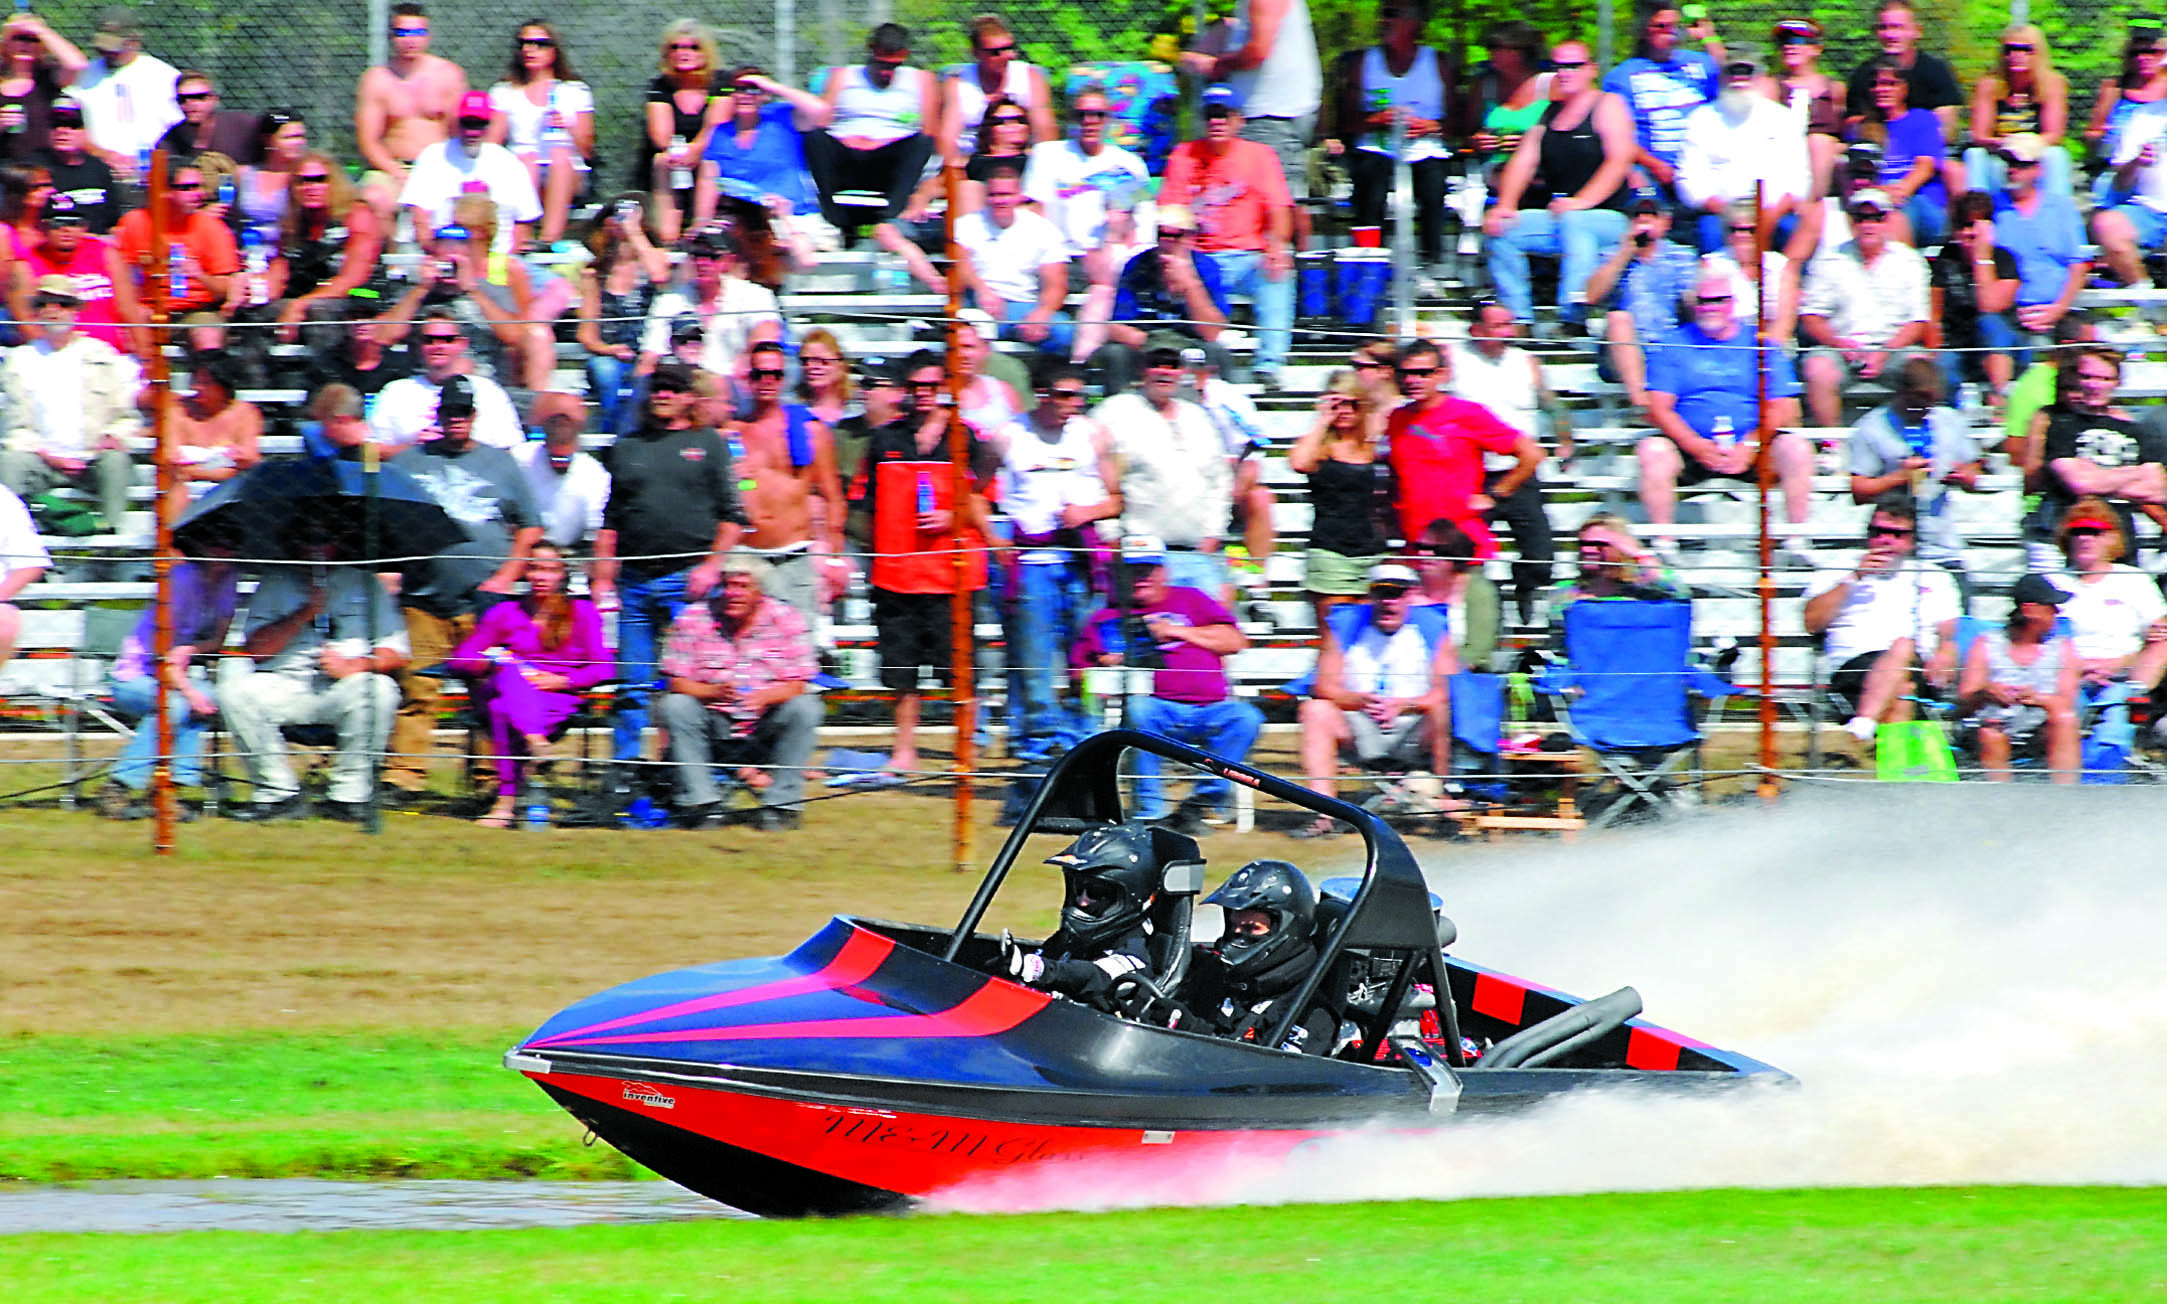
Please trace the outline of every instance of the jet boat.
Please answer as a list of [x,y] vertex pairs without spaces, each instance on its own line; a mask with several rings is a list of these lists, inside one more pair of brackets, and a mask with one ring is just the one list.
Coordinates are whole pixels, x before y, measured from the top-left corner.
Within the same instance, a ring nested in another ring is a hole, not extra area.
[[[1780,1069],[1643,1021],[1631,987],[1590,1002],[1447,955],[1456,938],[1403,840],[1374,813],[1155,735],[1117,729],[1088,738],[1056,764],[952,928],[839,915],[789,954],[681,969],[605,990],[558,1013],[504,1057],[601,1138],[660,1175],[738,1209],[774,1217],[892,1209],[968,1184],[1053,1165],[1109,1162],[1170,1171],[1280,1157],[1307,1143],[1367,1128],[1429,1129],[1530,1107],[1564,1093],[1605,1086],[1694,1091],[1787,1080]],[[1001,938],[980,928],[993,899],[1033,837],[1074,834],[1122,818],[1119,760],[1132,747],[1350,824],[1365,843],[1362,874],[1326,883],[1314,936],[1320,955],[1285,1020],[1320,999],[1343,1014],[1340,1043],[1330,1055],[1280,1049],[1286,1027],[1247,1043],[1171,1026],[1205,862],[1194,840],[1162,829],[1153,835],[1164,878],[1152,912],[1154,969],[1118,986],[1112,1012],[1010,981],[999,962]]]

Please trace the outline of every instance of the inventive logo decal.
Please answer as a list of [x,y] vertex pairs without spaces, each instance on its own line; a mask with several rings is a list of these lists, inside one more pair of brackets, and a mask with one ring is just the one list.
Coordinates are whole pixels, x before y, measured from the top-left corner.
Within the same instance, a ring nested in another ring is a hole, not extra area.
[[625,1100],[661,1109],[674,1109],[676,1104],[675,1098],[654,1085],[640,1082],[628,1081],[622,1084],[622,1096]]

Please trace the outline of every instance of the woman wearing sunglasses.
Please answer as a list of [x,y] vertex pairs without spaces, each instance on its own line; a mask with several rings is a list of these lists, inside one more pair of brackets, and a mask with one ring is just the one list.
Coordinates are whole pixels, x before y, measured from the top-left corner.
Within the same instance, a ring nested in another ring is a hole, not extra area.
[[578,79],[554,29],[546,22],[532,19],[516,32],[504,80],[492,86],[488,94],[494,116],[486,139],[506,146],[524,165],[544,203],[539,238],[547,246],[563,237],[572,203],[585,184],[594,147],[594,100],[589,86]]
[[282,338],[292,341],[299,325],[317,308],[336,309],[352,291],[369,284],[375,276],[383,244],[382,229],[374,209],[359,202],[343,169],[326,153],[309,150],[294,165],[291,184],[292,200],[284,212],[273,273],[272,298],[284,302],[279,314]]
[[1972,143],[1963,154],[1968,185],[1998,197],[2006,191],[2006,174],[1999,148],[2011,137],[2026,133],[2038,136],[2048,147],[2040,162],[2039,187],[2049,195],[2065,201],[2071,197],[2069,159],[2063,146],[2068,120],[2068,88],[2066,78],[2052,67],[2046,38],[2038,26],[2012,25],[2002,32],[1999,60],[1976,84],[1970,116]]
[[664,244],[675,243],[692,204],[695,173],[711,138],[728,118],[729,101],[723,94],[718,46],[712,33],[699,22],[687,17],[670,23],[662,32],[659,71],[649,84],[642,137],[630,186],[654,194],[656,223]]

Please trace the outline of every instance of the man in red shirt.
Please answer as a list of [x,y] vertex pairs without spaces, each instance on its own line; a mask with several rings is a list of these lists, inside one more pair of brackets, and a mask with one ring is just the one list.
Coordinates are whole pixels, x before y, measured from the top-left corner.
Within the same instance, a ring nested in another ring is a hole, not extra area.
[[[1449,377],[1443,352],[1434,344],[1420,339],[1403,350],[1398,363],[1401,388],[1409,400],[1391,414],[1388,424],[1389,462],[1402,539],[1415,540],[1434,520],[1450,520],[1476,541],[1478,558],[1494,555],[1497,547],[1485,519],[1498,498],[1509,497],[1536,472],[1544,454],[1534,438],[1514,430],[1482,405],[1445,394]],[[1502,473],[1491,494],[1484,493],[1484,451],[1515,456],[1518,464]]]
[[76,323],[76,332],[102,340],[125,354],[133,348],[123,332],[123,323],[140,321],[133,281],[124,271],[117,251],[109,242],[88,232],[81,211],[72,196],[60,192],[49,197],[38,219],[39,242],[29,247],[18,262],[8,300],[27,339],[40,338],[31,307],[32,291],[45,276],[67,276],[82,304]]
[[1243,118],[1234,90],[1217,84],[1204,93],[1205,137],[1178,145],[1170,154],[1157,203],[1185,206],[1195,214],[1199,231],[1198,248],[1210,253],[1226,293],[1252,296],[1258,333],[1253,378],[1262,384],[1274,384],[1290,345],[1295,283],[1290,245],[1295,209],[1279,157],[1270,146],[1239,138]]
[[[234,235],[224,223],[201,211],[205,196],[202,170],[192,159],[182,159],[170,163],[165,220],[168,241],[183,246],[180,267],[168,267],[168,308],[175,317],[192,310],[224,310],[231,277],[241,265]],[[114,233],[125,265],[141,276],[151,253],[151,215],[146,207],[126,213]],[[153,299],[150,287],[142,290],[145,301]]]

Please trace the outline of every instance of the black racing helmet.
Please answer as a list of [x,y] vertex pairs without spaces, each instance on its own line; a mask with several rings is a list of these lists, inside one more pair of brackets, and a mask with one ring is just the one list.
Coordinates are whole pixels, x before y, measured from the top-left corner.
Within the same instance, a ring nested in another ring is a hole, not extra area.
[[1067,847],[1044,862],[1061,868],[1066,882],[1062,918],[1062,929],[1077,945],[1105,945],[1141,924],[1160,883],[1161,868],[1153,847],[1152,829],[1141,820],[1090,828]]
[[1232,979],[1252,978],[1269,970],[1308,945],[1316,914],[1317,897],[1310,883],[1299,867],[1279,859],[1258,859],[1241,867],[1204,901],[1226,911],[1263,910],[1272,918],[1269,932],[1257,937],[1223,934],[1215,948]]

